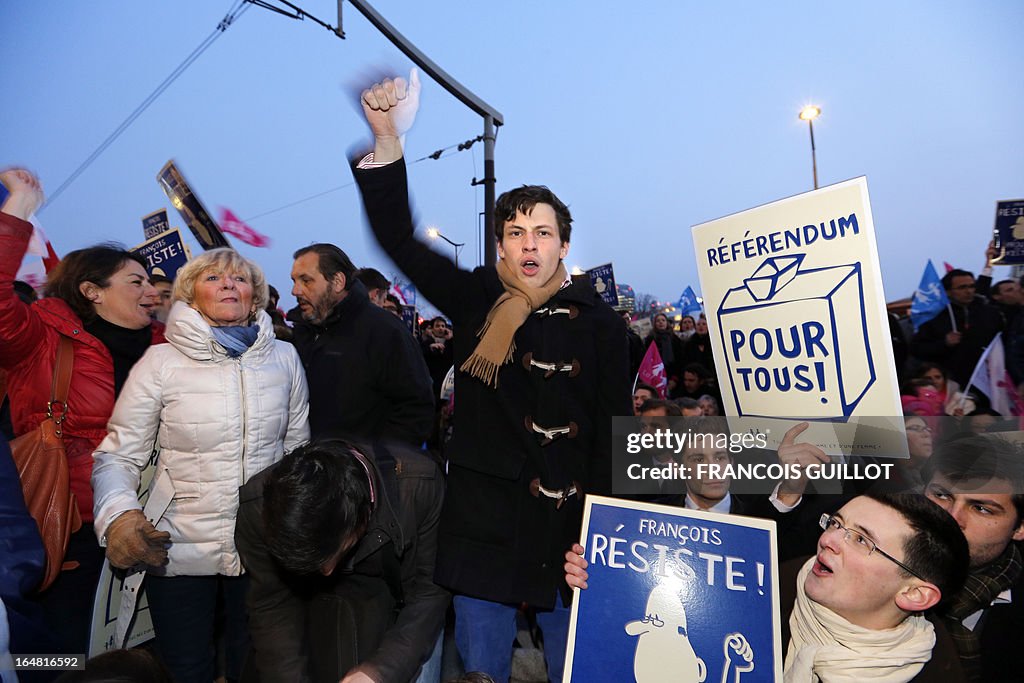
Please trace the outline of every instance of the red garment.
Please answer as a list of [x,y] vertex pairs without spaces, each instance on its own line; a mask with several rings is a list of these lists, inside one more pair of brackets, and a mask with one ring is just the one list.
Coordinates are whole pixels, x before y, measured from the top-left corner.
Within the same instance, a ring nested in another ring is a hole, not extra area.
[[[54,362],[60,333],[73,340],[74,367],[69,390],[67,417],[63,424],[64,441],[70,472],[71,484],[83,521],[91,522],[93,518],[93,502],[90,482],[93,450],[106,435],[106,426],[114,406],[114,374],[112,357],[104,344],[85,330],[80,319],[64,300],[53,297],[44,298],[29,306],[20,300],[14,292],[13,283],[33,230],[30,223],[0,212],[0,368],[7,370],[7,390],[10,397],[12,423],[15,434],[19,436],[36,428],[45,417],[51,387]],[[153,344],[164,341],[161,333],[154,329]]]

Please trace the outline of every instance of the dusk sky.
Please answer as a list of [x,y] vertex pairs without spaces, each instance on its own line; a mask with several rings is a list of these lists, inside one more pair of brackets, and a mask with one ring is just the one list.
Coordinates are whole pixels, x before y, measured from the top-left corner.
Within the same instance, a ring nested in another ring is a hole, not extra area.
[[[867,176],[887,300],[908,296],[916,286],[927,258],[978,271],[992,227],[996,200],[1024,198],[1024,167],[1020,152],[1024,118],[1024,4],[1018,0],[969,2],[664,2],[634,3],[537,1],[469,3],[372,0],[374,7],[449,73],[504,115],[495,150],[498,191],[524,183],[548,184],[571,208],[575,221],[568,267],[614,263],[617,280],[664,300],[675,300],[687,285],[698,286],[689,226],[811,189],[809,130],[796,114],[808,102],[823,108],[815,129],[820,184]],[[256,249],[232,240],[242,253],[262,264],[289,308],[291,252],[316,240],[337,243],[360,265],[397,272],[369,235],[346,161],[350,148],[367,140],[352,90],[381,68],[407,75],[411,64],[351,6],[345,4],[344,41],[308,20],[301,23],[251,5],[102,156],[38,217],[59,254],[108,239],[131,246],[142,241],[141,216],[167,206],[173,224],[188,232],[154,180],[163,163],[174,157],[211,212],[224,205],[274,241],[271,249]],[[6,101],[0,113],[4,165],[24,165],[38,172],[51,193],[218,24],[233,0],[37,0],[4,3],[0,60]],[[478,263],[483,189],[469,183],[483,175],[483,143],[467,151],[410,166],[417,219],[466,245],[459,264]],[[482,120],[435,83],[425,78],[420,116],[409,137],[406,156],[410,161],[482,134]],[[335,25],[335,0],[303,0],[296,4]],[[272,214],[262,215],[316,193],[346,187]]]

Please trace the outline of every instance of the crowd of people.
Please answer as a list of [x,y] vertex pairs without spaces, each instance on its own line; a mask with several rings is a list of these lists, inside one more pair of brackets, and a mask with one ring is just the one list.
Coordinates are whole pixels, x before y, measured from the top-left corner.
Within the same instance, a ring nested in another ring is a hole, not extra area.
[[[0,359],[9,415],[1,445],[0,655],[89,652],[94,595],[105,564],[126,577],[128,605],[142,581],[156,638],[139,650],[114,649],[61,680],[135,680],[209,683],[219,676],[228,681],[439,682],[447,622],[468,680],[509,681],[517,625],[526,611],[541,630],[548,679],[562,681],[573,589],[586,590],[590,578],[579,538],[585,494],[612,494],[612,417],[634,415],[645,422],[691,416],[695,433],[727,435],[706,318],[653,316],[651,336],[643,340],[589,285],[565,272],[573,221],[568,207],[545,186],[524,186],[501,194],[494,209],[498,264],[465,272],[415,235],[401,143],[418,110],[419,81],[413,76],[375,83],[360,98],[374,146],[351,164],[374,237],[408,280],[443,313],[410,333],[385,276],[371,268],[357,269],[342,248],[322,242],[297,249],[290,276],[297,307],[285,313],[259,265],[228,248],[210,249],[169,278],[150,278],[140,257],[115,245],[98,245],[67,254],[49,275],[42,299],[14,282],[33,230],[28,220],[44,199],[39,179],[23,168],[0,172],[9,195],[0,208]],[[993,280],[988,262],[981,278],[953,269],[942,279],[951,307],[910,334],[897,319],[891,324],[910,456],[898,482],[885,490],[845,481],[841,493],[816,493],[807,479],[781,480],[769,496],[732,492],[729,479],[686,480],[685,489],[635,497],[694,510],[772,518],[778,529],[786,681],[1018,680],[1012,646],[1023,634],[1024,579],[1019,544],[1024,538],[1024,462],[1016,444],[992,432],[1016,428],[968,383],[976,362],[1000,331],[1013,384],[1024,382],[1024,295],[1018,282]],[[37,590],[47,562],[37,530],[16,489],[8,440],[29,433],[53,410],[54,364],[69,339],[74,363],[60,430],[81,528],[72,533],[56,582]],[[796,425],[771,457],[782,463],[829,462]],[[649,346],[657,347],[668,377],[668,394],[633,380]],[[720,448],[693,445],[658,462],[732,462],[738,456]],[[57,671],[20,671],[21,680],[54,680]]]

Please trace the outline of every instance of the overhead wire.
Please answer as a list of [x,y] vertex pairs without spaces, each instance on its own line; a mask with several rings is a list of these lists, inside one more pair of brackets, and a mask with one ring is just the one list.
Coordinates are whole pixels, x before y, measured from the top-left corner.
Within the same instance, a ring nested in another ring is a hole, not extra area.
[[72,173],[48,198],[41,211],[51,204],[109,148],[159,96],[199,58],[233,22],[239,18],[249,7],[247,0],[234,0],[232,7],[210,35],[205,38],[142,102],[115,129]]
[[[267,211],[243,219],[244,222],[250,222],[312,200],[341,190],[355,185],[354,180],[350,182],[319,192]],[[409,166],[428,160],[437,160],[452,156],[452,154],[443,154],[449,150],[458,148],[456,153],[470,149],[475,142],[483,141],[482,135],[477,138],[450,145],[425,156],[409,162]]]

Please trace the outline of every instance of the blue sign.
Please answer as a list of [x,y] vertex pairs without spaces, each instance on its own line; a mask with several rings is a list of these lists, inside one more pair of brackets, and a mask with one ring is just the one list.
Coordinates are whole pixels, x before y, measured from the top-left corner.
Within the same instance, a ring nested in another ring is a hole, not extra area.
[[992,262],[996,264],[1007,265],[1024,263],[1024,199],[997,201],[994,234],[995,247],[1001,252]]
[[403,305],[401,307],[401,317],[411,334],[416,335],[418,317],[416,307],[411,305]]
[[10,194],[5,185],[0,181],[0,207],[7,198]]
[[619,305],[618,292],[615,282],[612,263],[602,265],[592,268],[586,271],[590,279],[592,285],[597,292],[606,303],[614,307]]
[[564,681],[607,681],[644,683],[718,681],[741,682],[782,680],[781,632],[774,522],[739,516],[725,515],[595,496],[587,496],[582,541],[589,566],[588,589],[575,591]]
[[138,246],[134,247],[131,252],[138,254],[146,259],[146,269],[149,276],[162,275],[173,281],[179,269],[188,262],[188,255],[183,243],[180,233],[176,228],[155,237]]
[[144,239],[149,240],[169,230],[169,223],[166,209],[161,209],[142,218],[144,233]]

